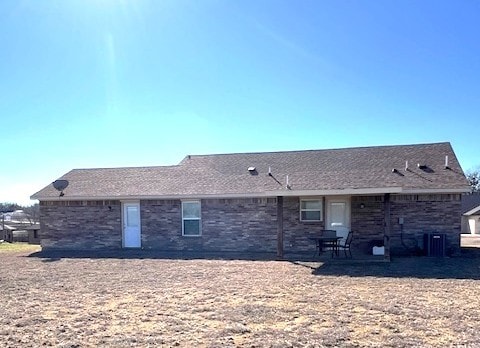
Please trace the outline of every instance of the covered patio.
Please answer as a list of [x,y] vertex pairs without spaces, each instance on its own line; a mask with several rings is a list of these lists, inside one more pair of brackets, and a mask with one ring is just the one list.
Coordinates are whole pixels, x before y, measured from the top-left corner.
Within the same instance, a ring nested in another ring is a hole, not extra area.
[[[353,231],[353,238],[365,240],[365,236],[361,235],[362,231],[356,231],[358,216],[357,210],[364,210],[366,207],[362,200],[365,200],[366,196],[332,196],[328,197],[322,196],[323,204],[322,203],[323,216],[325,216],[324,226],[326,230],[336,230],[338,236],[345,238],[345,229],[347,232]],[[384,193],[382,202],[381,202],[383,214],[383,238],[384,255],[381,256],[385,260],[390,260],[390,237],[392,232],[391,219],[391,206],[390,193]],[[280,260],[285,257],[284,203],[284,196],[277,196],[277,256]],[[359,257],[365,258],[368,254],[363,245],[363,252],[360,252],[362,249],[360,242],[352,242],[352,251]],[[341,203],[344,205],[343,216],[332,210],[328,211],[329,205],[325,204],[326,201],[330,201],[337,206]],[[371,243],[378,239],[380,235],[376,234],[372,236]],[[333,197],[343,197],[340,203],[338,200],[331,199]],[[318,234],[313,236],[320,236],[320,230],[318,230]]]

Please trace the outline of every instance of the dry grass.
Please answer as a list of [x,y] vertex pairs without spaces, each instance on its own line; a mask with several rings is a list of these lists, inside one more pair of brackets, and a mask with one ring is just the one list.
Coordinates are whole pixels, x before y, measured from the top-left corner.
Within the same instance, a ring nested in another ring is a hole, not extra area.
[[0,243],[0,253],[3,252],[34,252],[39,251],[41,250],[40,246],[36,245],[32,245],[27,243],[13,243],[4,242]]
[[289,262],[233,260],[184,260],[145,258],[53,258],[25,257],[26,253],[1,253],[0,258],[3,270],[0,275],[0,292],[2,296],[0,323],[0,346],[13,347],[57,346],[62,347],[158,347],[353,347],[402,347],[479,346],[480,336],[480,257],[472,250],[468,258],[437,260],[424,258],[395,260],[391,263],[362,265],[345,263],[323,264],[316,262]]

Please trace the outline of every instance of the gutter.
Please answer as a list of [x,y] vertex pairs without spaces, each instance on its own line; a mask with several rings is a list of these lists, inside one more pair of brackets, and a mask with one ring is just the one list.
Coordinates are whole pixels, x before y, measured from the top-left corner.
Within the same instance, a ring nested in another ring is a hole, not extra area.
[[67,191],[63,197],[55,196],[42,196],[35,194],[29,198],[41,201],[73,201],[86,200],[90,201],[99,200],[121,200],[125,201],[132,200],[147,200],[190,199],[221,199],[244,198],[275,198],[279,196],[288,197],[324,196],[345,195],[372,195],[389,193],[392,194],[458,194],[470,192],[470,189],[411,189],[405,190],[400,187],[386,187],[382,188],[367,188],[345,189],[323,190],[276,190],[252,193],[211,194],[178,194],[156,195],[138,195],[98,196],[69,196]]

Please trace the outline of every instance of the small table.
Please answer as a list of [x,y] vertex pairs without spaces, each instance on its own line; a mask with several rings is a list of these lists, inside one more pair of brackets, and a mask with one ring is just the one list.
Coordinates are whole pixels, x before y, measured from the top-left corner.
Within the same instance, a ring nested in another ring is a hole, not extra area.
[[339,254],[338,243],[341,238],[342,240],[342,237],[334,236],[321,236],[319,237],[310,237],[310,239],[316,243],[316,247],[318,251],[319,255],[323,250],[323,248],[327,247],[331,247],[332,249],[332,254],[331,256],[333,259],[334,255],[338,256]]

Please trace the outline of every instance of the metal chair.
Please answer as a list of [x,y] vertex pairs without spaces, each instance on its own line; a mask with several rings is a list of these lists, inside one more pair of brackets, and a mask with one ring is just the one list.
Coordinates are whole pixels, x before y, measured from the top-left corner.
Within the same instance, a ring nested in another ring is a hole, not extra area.
[[347,250],[351,259],[352,257],[351,248],[351,244],[353,237],[353,231],[349,231],[349,232],[345,241],[343,244],[338,244],[337,247],[339,250],[342,249],[344,250],[345,256],[346,258],[347,256]]

